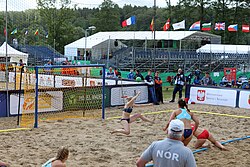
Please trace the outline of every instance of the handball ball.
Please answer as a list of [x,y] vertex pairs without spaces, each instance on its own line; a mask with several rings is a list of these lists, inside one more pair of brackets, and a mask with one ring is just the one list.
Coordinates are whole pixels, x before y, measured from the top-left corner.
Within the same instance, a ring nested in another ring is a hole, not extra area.
[[141,82],[142,81],[141,77],[137,77],[136,80],[137,82]]

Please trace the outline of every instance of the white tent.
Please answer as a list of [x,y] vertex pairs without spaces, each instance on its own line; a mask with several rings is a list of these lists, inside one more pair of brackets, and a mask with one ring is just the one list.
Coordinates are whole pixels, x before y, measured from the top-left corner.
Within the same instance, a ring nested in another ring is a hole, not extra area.
[[196,50],[197,54],[198,52],[205,53],[226,53],[243,54],[250,54],[250,45],[234,45],[218,44],[207,44]]
[[[19,63],[19,60],[22,59],[24,64],[25,62],[27,65],[28,58],[28,54],[21,52],[13,48],[9,45],[7,43],[7,54],[9,59],[10,57],[10,62],[14,62]],[[6,42],[4,42],[0,48],[0,57],[6,57]]]
[[[114,40],[153,40],[154,37],[152,31],[111,31],[109,32],[99,32],[88,37],[87,36],[87,40],[84,37],[80,39],[65,46],[64,45],[65,56],[77,56],[78,47],[84,49],[85,47],[85,39],[87,41],[86,45],[86,49],[91,49],[95,46],[109,39]],[[221,42],[221,38],[220,36],[204,32],[194,31],[156,31],[156,35],[155,39],[158,40],[173,40],[177,41],[186,40],[203,40],[201,39],[213,41],[211,42],[213,43],[219,43]]]

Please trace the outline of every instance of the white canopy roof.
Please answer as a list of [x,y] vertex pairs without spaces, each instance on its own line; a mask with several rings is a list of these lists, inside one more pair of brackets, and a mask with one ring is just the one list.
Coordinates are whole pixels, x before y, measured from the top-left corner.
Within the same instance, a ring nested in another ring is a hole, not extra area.
[[[115,40],[134,40],[132,39],[139,40],[153,40],[153,35],[152,31],[113,31],[109,32],[99,32],[95,34],[88,37],[87,38],[87,49],[91,49],[94,46],[100,43],[109,39],[109,38]],[[182,40],[190,38],[193,39],[204,38],[208,39],[215,38],[219,38],[220,40],[220,36],[215,35],[203,32],[193,31],[156,31],[156,40]],[[85,48],[85,37],[82,38],[76,41],[65,46],[65,48]]]
[[223,44],[225,45],[219,44],[207,44],[205,45],[200,48],[196,50],[196,52],[209,53],[231,53],[246,54],[250,54],[250,45],[229,45]]
[[[10,56],[10,62],[14,62],[18,63],[21,58],[24,61],[22,62],[27,64],[28,58],[28,54],[21,52],[13,48],[9,45],[7,43],[7,53],[9,58]],[[0,57],[5,57],[6,55],[6,42],[4,42],[0,48]]]

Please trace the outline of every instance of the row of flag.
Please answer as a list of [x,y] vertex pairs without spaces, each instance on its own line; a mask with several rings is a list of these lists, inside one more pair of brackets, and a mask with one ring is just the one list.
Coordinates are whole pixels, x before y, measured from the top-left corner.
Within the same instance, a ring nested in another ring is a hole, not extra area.
[[[18,29],[16,28],[9,34],[13,35],[18,33]],[[39,30],[37,29],[34,33],[34,35],[39,35]],[[28,35],[29,33],[29,32],[27,29],[24,34],[24,35]],[[6,37],[6,30],[4,27],[4,34]],[[48,32],[46,35],[46,38],[48,38]]]
[[[190,26],[189,30],[192,31],[192,30],[197,31],[211,31],[212,29],[212,23],[210,22],[201,24],[201,21],[197,21]],[[130,25],[136,24],[136,17],[134,16],[132,16],[126,20],[125,19],[122,23],[122,27],[126,27]],[[184,29],[185,31],[186,27],[185,20],[183,20],[183,21],[172,24],[173,30],[177,30]],[[226,30],[226,26],[225,22],[221,22],[219,23],[215,23],[214,30],[220,31],[224,31]],[[239,27],[238,24],[232,24],[227,27],[227,30],[231,32],[237,32]],[[162,28],[163,28],[163,31],[165,31],[169,30],[171,25],[170,23],[170,19],[167,20],[167,21]],[[250,26],[245,24],[246,25],[242,25],[242,32],[250,32]],[[154,18],[153,18],[150,25],[150,30],[154,31]]]

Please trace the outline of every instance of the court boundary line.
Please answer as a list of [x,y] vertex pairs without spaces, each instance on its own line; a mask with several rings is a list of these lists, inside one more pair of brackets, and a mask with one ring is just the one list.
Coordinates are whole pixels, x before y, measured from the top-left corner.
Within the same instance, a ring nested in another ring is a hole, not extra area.
[[[200,111],[192,110],[191,112],[197,113],[200,114],[206,114],[215,115],[228,117],[239,118],[250,119],[250,116],[235,115],[231,114],[226,114],[211,112],[204,111]],[[172,110],[163,110],[165,111],[149,112],[142,113],[142,115],[152,115],[166,113],[174,111]],[[120,116],[116,116],[107,118],[105,119],[107,120],[119,119],[122,117]]]
[[18,131],[31,130],[31,128],[17,128],[13,129],[6,129],[0,130],[0,133],[9,132]]

